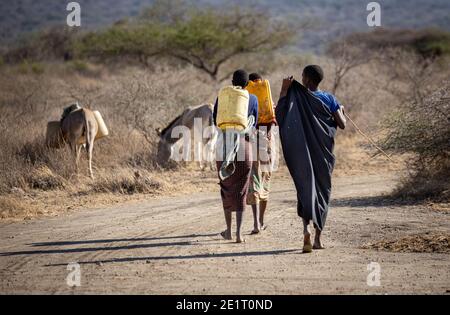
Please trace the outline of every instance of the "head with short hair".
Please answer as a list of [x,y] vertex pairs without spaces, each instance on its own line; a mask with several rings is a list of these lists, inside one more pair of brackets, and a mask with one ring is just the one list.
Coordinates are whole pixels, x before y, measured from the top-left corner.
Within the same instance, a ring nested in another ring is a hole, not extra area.
[[251,73],[249,76],[249,80],[254,82],[259,80],[263,80],[262,76],[260,74],[256,73]]
[[243,88],[247,87],[249,81],[249,77],[248,73],[244,70],[241,69],[234,72],[232,82],[233,86],[238,86]]
[[321,67],[317,65],[308,65],[303,71],[302,78],[302,82],[304,86],[312,90],[316,90],[324,78],[324,73]]

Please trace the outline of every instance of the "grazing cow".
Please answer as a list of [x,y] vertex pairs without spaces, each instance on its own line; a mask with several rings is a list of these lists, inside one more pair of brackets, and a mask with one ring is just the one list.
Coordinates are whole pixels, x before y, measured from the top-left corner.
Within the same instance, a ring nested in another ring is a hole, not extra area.
[[[215,152],[215,148],[218,136],[217,130],[214,126],[213,117],[213,105],[208,104],[195,107],[189,107],[179,116],[172,121],[164,130],[156,129],[157,133],[160,138],[160,141],[158,145],[158,163],[163,165],[169,162],[170,158],[173,156],[174,148],[182,139],[175,137],[180,135],[176,133],[176,127],[184,127],[198,135],[198,143],[194,143],[199,159],[200,169],[205,170],[204,162],[208,163],[212,171],[214,168]],[[201,120],[201,124],[195,124],[196,119]],[[185,147],[182,149],[190,151],[190,148]],[[184,143],[190,143],[190,138],[189,141]],[[188,139],[183,139],[185,142]]]
[[[61,120],[61,129],[64,141],[69,144],[70,148],[75,155],[77,170],[82,147],[85,146],[88,155],[89,169],[89,173],[92,179],[93,178],[92,163],[92,156],[94,143],[98,130],[98,124],[94,114],[90,109],[82,108],[77,104],[73,104],[64,110]],[[81,143],[85,142],[85,144]]]

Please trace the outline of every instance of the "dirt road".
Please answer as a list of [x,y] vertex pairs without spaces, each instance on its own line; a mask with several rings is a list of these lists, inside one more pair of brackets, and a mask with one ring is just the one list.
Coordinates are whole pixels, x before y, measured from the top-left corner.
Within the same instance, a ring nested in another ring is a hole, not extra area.
[[[275,179],[270,212],[268,218],[269,229],[261,236],[246,236],[247,244],[239,245],[222,240],[218,235],[225,226],[218,193],[189,194],[183,197],[171,197],[95,210],[85,210],[63,216],[27,222],[0,225],[0,293],[14,294],[18,293],[75,294],[96,293],[179,294],[321,294],[360,293],[364,294],[425,293],[446,294],[450,289],[450,254],[398,253],[361,249],[362,245],[374,241],[427,232],[450,232],[450,222],[448,213],[430,211],[423,206],[410,206],[389,204],[380,196],[391,189],[395,183],[395,175],[339,177],[334,180],[333,206],[330,213],[324,238],[327,249],[307,255],[301,253],[301,224],[297,217],[294,187],[286,177]],[[70,272],[66,266],[74,261],[80,265],[81,287],[70,288],[65,281]],[[373,262],[380,265],[381,287],[372,287],[367,285],[368,265]],[[247,211],[245,230],[249,234],[252,227],[251,211]]]

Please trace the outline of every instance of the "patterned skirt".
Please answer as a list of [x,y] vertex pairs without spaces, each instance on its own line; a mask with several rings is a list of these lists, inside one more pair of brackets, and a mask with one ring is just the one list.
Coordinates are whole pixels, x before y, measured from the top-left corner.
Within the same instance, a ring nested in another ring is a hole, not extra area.
[[[241,157],[235,161],[235,173],[228,178],[220,182],[221,194],[224,210],[235,212],[241,212],[245,211],[252,167],[252,148],[250,143],[246,137],[240,137],[240,152],[236,155]],[[222,161],[217,161],[217,169],[221,169]]]

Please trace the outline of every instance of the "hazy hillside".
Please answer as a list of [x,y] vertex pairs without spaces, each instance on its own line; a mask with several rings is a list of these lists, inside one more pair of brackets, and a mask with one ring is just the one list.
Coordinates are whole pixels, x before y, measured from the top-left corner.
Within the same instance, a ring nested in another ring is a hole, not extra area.
[[[314,30],[302,34],[304,40],[297,45],[304,50],[315,49],[331,38],[352,32],[369,30],[366,21],[367,14],[366,6],[369,1],[355,0],[317,0],[313,1],[301,0],[256,0],[244,2],[248,5],[266,10],[270,10],[273,15],[282,16],[292,19],[308,19],[313,21]],[[64,25],[67,13],[65,9],[66,5],[69,1],[49,0],[2,0],[0,4],[0,40],[7,41],[16,38],[20,34],[37,30],[50,25]],[[380,0],[383,10],[382,22],[384,27],[411,28],[436,27],[450,30],[450,2],[446,0],[432,0],[428,1],[414,0]],[[151,5],[153,0],[78,0],[82,8],[82,27],[86,29],[96,28],[111,24],[121,19],[138,15],[141,10]],[[219,6],[242,3],[242,1],[204,0],[192,1],[190,1],[199,6],[208,5]]]

